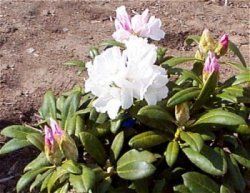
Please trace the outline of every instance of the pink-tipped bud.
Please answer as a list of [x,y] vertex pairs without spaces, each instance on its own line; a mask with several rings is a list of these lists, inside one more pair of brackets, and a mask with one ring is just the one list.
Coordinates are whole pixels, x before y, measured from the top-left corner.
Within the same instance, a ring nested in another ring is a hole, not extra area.
[[229,38],[227,34],[224,34],[220,39],[218,44],[215,50],[215,52],[217,56],[221,56],[225,55],[228,49],[229,43]]
[[53,135],[55,139],[57,142],[57,143],[61,143],[59,142],[61,141],[64,134],[64,132],[59,125],[54,119],[50,118],[50,126],[52,130]]
[[53,145],[54,145],[55,141],[54,136],[53,138],[52,130],[47,126],[46,125],[44,129],[45,131],[45,144],[50,150]]
[[206,81],[209,75],[213,74],[211,73],[216,73],[218,74],[220,67],[219,62],[218,64],[218,59],[216,57],[214,53],[210,52],[209,52],[204,65],[203,72],[203,80]]

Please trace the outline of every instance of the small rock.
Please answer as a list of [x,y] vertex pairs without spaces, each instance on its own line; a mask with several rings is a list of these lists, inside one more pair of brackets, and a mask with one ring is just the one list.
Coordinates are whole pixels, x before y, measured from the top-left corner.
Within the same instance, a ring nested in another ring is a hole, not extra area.
[[69,31],[69,29],[65,27],[66,28],[64,28],[61,30],[65,33]]
[[35,52],[36,50],[35,49],[31,47],[32,48],[28,48],[27,51],[26,49],[27,53],[31,54]]

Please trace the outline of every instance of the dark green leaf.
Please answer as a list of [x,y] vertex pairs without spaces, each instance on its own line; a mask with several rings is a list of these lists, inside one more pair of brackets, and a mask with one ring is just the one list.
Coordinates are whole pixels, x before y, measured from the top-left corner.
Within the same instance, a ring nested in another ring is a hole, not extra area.
[[24,173],[25,172],[29,170],[35,170],[42,167],[50,165],[50,164],[45,155],[42,151],[36,158],[27,165],[26,166],[24,169]]
[[86,132],[82,132],[78,135],[80,135],[80,139],[86,150],[98,163],[103,164],[105,163],[106,158],[104,149],[102,144],[97,137],[96,137],[90,133]]
[[115,159],[113,160],[117,160],[118,157],[120,153],[123,146],[124,140],[124,132],[122,131],[116,135],[111,146],[111,156]]
[[32,192],[32,191],[35,187],[40,186],[46,177],[50,175],[48,174],[51,174],[53,170],[54,169],[50,169],[48,170],[42,174],[38,174],[33,182],[30,187],[30,192]]
[[194,164],[202,170],[210,174],[215,175],[223,175],[226,173],[227,167],[226,161],[224,157],[222,155],[211,148],[207,146],[204,145],[202,150],[200,153],[190,148],[184,148],[182,149],[183,151],[192,163]]
[[0,155],[4,154],[9,153],[22,148],[27,146],[31,145],[30,142],[26,141],[28,140],[23,140],[15,139],[16,138],[12,139],[3,145],[0,150]]
[[21,139],[25,140],[27,135],[33,133],[40,133],[39,130],[37,130],[33,128],[20,125],[12,125],[10,126],[9,126],[5,128],[1,131],[1,135],[3,135],[10,138],[14,138]]
[[136,192],[137,193],[149,193],[149,187],[148,180],[146,179],[140,179],[142,180],[137,180],[133,181],[133,184],[135,188]]
[[204,144],[204,142],[200,134],[197,133],[187,132],[182,131],[180,134],[181,139],[186,142],[186,143],[190,145],[191,148],[195,151],[196,151],[200,152]]
[[234,188],[242,193],[243,193],[246,187],[246,184],[244,179],[241,173],[237,163],[235,159],[231,156],[226,156],[228,167],[228,172],[225,177],[226,181]]
[[188,188],[184,185],[178,185],[173,188],[174,189],[174,193],[191,193]]
[[48,180],[47,185],[47,187],[48,193],[51,193],[51,191],[54,186],[58,180],[66,174],[69,172],[61,167],[57,167],[57,170],[53,172],[53,173]]
[[169,140],[170,140],[169,136],[164,134],[164,133],[157,131],[147,131],[142,133],[141,133],[131,138],[129,142],[129,145],[134,148],[142,148],[144,149],[156,146],[157,145],[161,144]]
[[178,157],[179,151],[179,145],[177,141],[171,141],[173,142],[169,142],[169,143],[166,150],[164,154],[165,156],[166,161],[169,166],[172,167],[173,165],[176,161]]
[[199,95],[200,91],[200,89],[196,87],[190,87],[192,88],[188,88],[180,91],[174,94],[168,101],[167,106],[169,107],[174,106],[176,105],[190,100],[193,99]]
[[82,171],[79,165],[73,161],[71,160],[66,160],[62,165],[61,167],[65,170],[69,172],[70,173],[76,174],[80,174]]
[[44,167],[36,170],[32,170],[28,172],[23,175],[22,176],[18,181],[16,187],[17,193],[23,190],[38,174],[42,173],[47,170],[48,170],[48,167]]
[[237,148],[234,152],[233,150],[232,156],[237,162],[249,169],[250,169],[250,156],[248,152],[242,147]]
[[28,134],[26,137],[28,141],[40,150],[43,151],[44,149],[44,138],[41,133],[32,133],[34,134],[30,133],[32,134]]
[[194,42],[197,44],[199,44],[200,38],[200,36],[196,35],[189,35],[185,40],[185,42],[189,45],[193,43]]
[[51,91],[47,91],[44,96],[44,98],[42,106],[39,111],[40,115],[41,113],[42,118],[48,121],[49,118],[52,118],[56,120],[56,101],[55,97]]
[[205,175],[201,174],[197,172],[189,172],[184,174],[183,173],[182,177],[184,181],[185,186],[191,191],[189,192],[196,193],[218,193],[220,192],[220,188],[218,184],[213,181],[212,179]]

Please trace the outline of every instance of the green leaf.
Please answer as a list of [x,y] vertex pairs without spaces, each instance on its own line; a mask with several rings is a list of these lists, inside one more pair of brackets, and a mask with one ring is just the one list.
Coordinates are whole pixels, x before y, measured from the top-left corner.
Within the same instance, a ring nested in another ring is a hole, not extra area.
[[249,169],[250,169],[250,156],[248,152],[242,147],[237,148],[232,154],[231,154],[234,159],[239,163]]
[[115,40],[105,40],[107,41],[103,41],[101,44],[101,46],[110,47],[115,46],[123,48],[125,48],[125,45],[122,43]]
[[48,182],[53,173],[52,174],[53,170],[50,174],[49,172],[49,175],[45,177],[45,178],[42,183],[40,188],[40,192],[44,191],[47,187]]
[[61,167],[57,167],[57,170],[53,172],[53,173],[50,177],[47,183],[47,187],[48,193],[51,193],[51,191],[53,187],[60,178],[64,176],[64,175],[68,173],[69,172]]
[[246,71],[240,74],[235,77],[236,79],[236,81],[234,81],[233,85],[236,85],[244,83],[250,83],[250,71]]
[[186,63],[184,62],[197,61],[201,61],[197,59],[192,57],[174,57],[172,58],[168,59],[170,60],[165,61],[162,63],[160,65],[166,68],[170,66],[171,67],[173,67],[179,64]]
[[73,135],[75,133],[76,127],[76,117],[77,115],[75,114],[71,116],[69,116],[67,117],[64,128],[66,129],[68,134],[71,135]]
[[57,109],[61,112],[63,111],[64,101],[65,103],[66,97],[64,96],[60,96],[56,101],[56,105]]
[[67,66],[72,66],[85,67],[85,62],[81,60],[70,60],[72,61],[68,61],[63,64]]
[[24,173],[25,172],[29,170],[35,170],[42,167],[50,165],[50,164],[45,155],[42,151],[36,158],[27,165],[26,166],[24,169]]
[[202,170],[212,175],[219,175],[217,176],[223,175],[226,173],[227,167],[226,161],[224,157],[222,155],[211,148],[205,145],[204,144],[202,151],[200,152],[194,151],[193,149],[189,148],[184,148],[182,149],[190,161]]
[[127,152],[118,160],[117,165],[122,166],[127,164],[131,162],[141,161],[145,161],[149,163],[151,163],[155,161],[156,161],[156,157],[151,152],[147,151],[142,151],[140,152],[134,149],[131,150]]
[[183,68],[182,73],[181,80],[180,82],[178,78],[178,81],[175,83],[179,85],[181,84],[186,80],[190,78],[190,79],[195,80],[198,84],[202,85],[203,83],[200,77],[199,77],[192,71],[184,70]]
[[80,175],[70,174],[70,179],[69,177],[70,184],[74,187],[77,192],[87,192],[93,188],[95,183],[95,173],[89,168],[83,165],[82,166],[82,174]]
[[0,155],[12,152],[14,151],[25,147],[31,145],[30,142],[26,141],[28,140],[23,140],[15,139],[16,138],[12,139],[3,145],[0,150]]
[[212,73],[208,78],[204,85],[203,86],[199,95],[198,96],[196,101],[193,106],[193,109],[196,110],[200,108],[209,100],[210,96],[211,95],[212,95],[216,87],[217,83],[218,77],[217,73]]
[[40,150],[43,151],[44,149],[44,138],[41,133],[30,133],[32,134],[28,134],[26,137],[28,141]]
[[20,125],[11,125],[13,126],[9,126],[5,128],[1,131],[1,135],[3,135],[10,138],[14,138],[18,139],[25,140],[27,135],[33,133],[40,133],[39,130],[37,130],[33,128]]
[[80,174],[82,171],[79,165],[73,161],[71,160],[66,160],[62,165],[61,167],[65,170],[69,172],[70,173],[76,174]]
[[116,133],[120,127],[123,120],[122,119],[118,119],[116,120],[111,120],[111,128],[110,129],[112,133]]
[[33,170],[28,172],[23,175],[22,176],[18,181],[16,187],[17,193],[23,190],[27,185],[31,183],[31,182],[38,174],[42,173],[47,170],[48,170],[48,167],[44,167],[36,170]]
[[196,193],[218,193],[220,192],[220,188],[219,185],[210,178],[208,176],[201,174],[197,172],[190,172],[183,174],[182,177],[184,181],[184,185],[191,191],[189,192]]
[[109,189],[111,185],[112,181],[110,177],[105,178],[99,185],[98,185],[96,189],[96,193],[107,193],[107,192]]
[[200,91],[200,89],[196,87],[190,87],[192,88],[188,88],[180,91],[174,94],[168,101],[167,106],[169,107],[174,106],[181,103],[188,101],[195,98],[199,95]]
[[235,189],[242,193],[243,193],[246,187],[245,179],[243,177],[236,161],[232,156],[226,156],[228,167],[228,172],[225,177],[226,181]]
[[176,161],[178,157],[179,151],[179,145],[177,141],[171,141],[173,142],[169,142],[169,143],[166,150],[164,154],[165,156],[166,161],[169,166],[172,167]]
[[238,48],[233,42],[229,41],[229,48],[240,60],[244,67],[246,67],[246,63],[244,58]]
[[84,119],[80,116],[78,115],[76,115],[76,124],[75,135],[79,137],[79,135],[83,130],[84,132],[85,123]]
[[32,191],[35,187],[40,186],[46,177],[50,175],[48,174],[51,174],[54,169],[50,169],[48,170],[42,174],[38,174],[33,182],[30,187],[30,192],[32,192]]
[[51,91],[47,91],[44,96],[44,98],[42,106],[39,110],[39,112],[41,115],[43,119],[48,121],[49,118],[52,118],[56,120],[56,101],[55,97]]
[[154,173],[156,169],[153,165],[148,163],[144,161],[136,161],[134,162],[130,162],[126,164],[121,165],[118,165],[117,170],[118,175],[122,178],[124,179],[131,180],[137,180],[142,179],[148,177]]
[[151,105],[153,106],[146,106],[140,109],[137,114],[137,118],[142,122],[147,125],[155,128],[165,130],[165,127],[169,125],[169,122],[174,122],[174,118],[172,117],[170,113],[160,106],[156,105]]
[[229,126],[237,125],[246,124],[245,120],[240,116],[236,114],[223,110],[219,109],[215,109],[209,111],[203,115],[196,121],[194,125],[205,124],[216,124],[220,125]]
[[124,143],[124,132],[122,131],[116,135],[111,146],[111,157],[115,158],[114,159],[114,160],[118,160],[116,159],[118,158]]
[[174,188],[174,193],[191,193],[188,188],[184,185],[176,185],[178,186],[174,186],[174,187],[173,190]]
[[200,134],[197,133],[187,132],[182,131],[180,134],[181,139],[186,142],[186,143],[190,145],[191,148],[195,151],[196,151],[200,152],[204,144],[204,142]]
[[68,193],[69,185],[69,183],[67,183],[65,184],[54,192],[55,193]]
[[148,131],[138,134],[130,139],[129,143],[129,147],[130,146],[134,148],[142,148],[144,149],[153,147],[161,144],[169,140],[170,140],[169,136],[164,134],[164,133],[157,131]]
[[80,135],[80,139],[87,152],[100,164],[104,164],[106,159],[105,151],[103,146],[99,139],[90,133],[86,132],[82,132],[78,135]]
[[194,42],[197,44],[199,44],[200,38],[200,36],[196,35],[189,35],[185,40],[185,42],[189,45],[193,43]]
[[73,92],[69,97],[68,95],[68,97],[65,101],[63,108],[62,115],[62,127],[64,128],[66,124],[66,121],[69,121],[75,114],[79,106],[81,93],[78,91]]

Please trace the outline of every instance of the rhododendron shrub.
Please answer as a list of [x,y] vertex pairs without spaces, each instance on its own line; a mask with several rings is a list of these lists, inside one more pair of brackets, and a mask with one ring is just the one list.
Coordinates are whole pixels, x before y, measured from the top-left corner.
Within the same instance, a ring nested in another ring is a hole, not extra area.
[[[43,104],[39,110],[40,120],[36,125],[14,125],[4,128],[0,133],[11,139],[0,148],[0,154],[7,156],[11,152],[22,148],[29,147],[37,149],[38,155],[34,160],[25,167],[16,187],[17,192],[50,192],[109,193],[164,193],[168,192],[185,193],[231,193],[238,192],[243,193],[247,191],[247,181],[250,175],[250,129],[249,125],[250,81],[250,72],[245,60],[236,45],[230,41],[230,37],[226,34],[217,40],[213,36],[206,28],[200,37],[196,35],[187,37],[186,44],[198,44],[197,49],[193,56],[185,57],[169,56],[165,48],[157,47],[152,40],[158,40],[164,37],[165,33],[161,30],[161,21],[150,15],[147,10],[132,17],[127,13],[125,7],[118,7],[115,25],[116,30],[113,35],[116,40],[106,41],[99,46],[90,50],[91,61],[87,62],[85,68],[88,75],[83,86],[78,86],[56,98],[50,90],[45,94]],[[237,68],[238,73],[224,81],[220,80],[220,72],[223,66],[228,68],[232,67]],[[238,57],[239,61],[229,61],[227,56],[231,52]],[[71,61],[67,63],[83,67],[85,63],[81,61]],[[181,63],[187,63],[190,70],[181,67]]]

